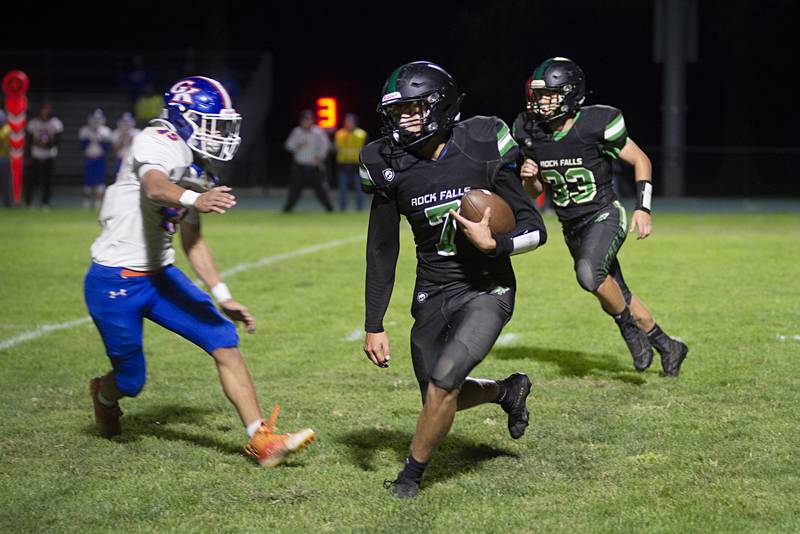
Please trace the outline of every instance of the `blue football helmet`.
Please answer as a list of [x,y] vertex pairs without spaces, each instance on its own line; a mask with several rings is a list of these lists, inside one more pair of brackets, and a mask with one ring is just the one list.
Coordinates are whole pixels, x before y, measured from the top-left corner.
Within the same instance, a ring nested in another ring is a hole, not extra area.
[[210,78],[199,76],[192,76],[177,81],[164,95],[164,110],[161,118],[172,124],[181,138],[196,152],[202,156],[224,161],[232,159],[241,141],[239,134],[241,117],[233,107],[229,94],[220,82]]

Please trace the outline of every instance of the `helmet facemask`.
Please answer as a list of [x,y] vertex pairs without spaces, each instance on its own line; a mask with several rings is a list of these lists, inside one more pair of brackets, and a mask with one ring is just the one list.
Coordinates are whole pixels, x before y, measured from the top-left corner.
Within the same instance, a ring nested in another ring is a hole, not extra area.
[[577,64],[567,58],[558,57],[547,60],[537,67],[534,73],[526,82],[525,92],[528,121],[552,125],[576,113],[584,102],[586,94],[585,78],[583,72]]
[[439,132],[448,131],[460,117],[458,110],[461,98],[453,105],[446,102],[438,90],[418,98],[398,100],[380,104],[377,110],[382,122],[381,133],[395,144],[407,149],[417,147],[421,145]]
[[222,161],[228,161],[232,159],[241,143],[240,130],[241,116],[234,109],[227,108],[222,110],[217,114],[202,113],[194,110],[187,110],[181,115],[192,128],[192,132],[186,141],[193,150],[203,156]]
[[531,80],[528,85],[527,92],[527,111],[535,122],[553,123],[571,114],[577,110],[584,99],[582,95],[577,94],[575,88],[571,83],[555,88],[547,88],[543,80]]

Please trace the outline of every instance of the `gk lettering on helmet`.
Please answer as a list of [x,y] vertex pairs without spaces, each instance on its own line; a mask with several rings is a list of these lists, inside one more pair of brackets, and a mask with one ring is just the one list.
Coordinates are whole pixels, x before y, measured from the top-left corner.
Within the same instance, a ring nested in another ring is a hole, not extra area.
[[192,95],[200,91],[201,90],[193,86],[194,84],[192,80],[182,80],[173,86],[170,91],[173,95],[171,102],[181,103],[189,105],[193,104],[193,99]]

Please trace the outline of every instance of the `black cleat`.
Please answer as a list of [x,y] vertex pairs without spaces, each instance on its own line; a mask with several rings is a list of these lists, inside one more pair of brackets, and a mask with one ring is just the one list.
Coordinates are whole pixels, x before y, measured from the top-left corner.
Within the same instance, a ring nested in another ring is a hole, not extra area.
[[653,358],[653,350],[646,333],[640,328],[632,317],[626,321],[622,321],[617,323],[623,338],[630,352],[633,359],[635,369],[640,372],[644,371],[651,365]]
[[656,347],[661,356],[662,371],[660,372],[660,376],[665,377],[678,377],[681,365],[688,353],[688,346],[682,342],[673,338],[667,336],[668,340],[665,347]]
[[414,498],[418,496],[419,490],[419,483],[411,479],[398,477],[396,480],[384,480],[384,489],[390,489],[393,496],[401,499]]
[[520,373],[515,373],[500,382],[506,387],[506,395],[500,403],[501,407],[508,415],[508,429],[510,434],[513,439],[518,439],[524,434],[526,429],[529,424],[529,412],[526,406],[526,401],[531,389],[532,384],[527,375]]

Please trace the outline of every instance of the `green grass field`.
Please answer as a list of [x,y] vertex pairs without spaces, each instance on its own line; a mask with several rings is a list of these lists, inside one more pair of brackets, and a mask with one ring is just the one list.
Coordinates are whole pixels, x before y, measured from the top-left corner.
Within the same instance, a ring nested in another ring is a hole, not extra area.
[[[18,211],[0,213],[0,345],[0,480],[0,532],[648,532],[800,532],[800,336],[800,221],[796,214],[661,214],[654,217],[655,234],[645,242],[629,239],[619,255],[627,281],[665,330],[691,346],[679,380],[658,377],[658,359],[646,374],[636,373],[613,321],[577,286],[556,219],[546,217],[551,238],[543,249],[514,258],[519,287],[515,314],[499,343],[473,375],[496,379],[521,370],[533,378],[532,423],[522,440],[509,439],[501,410],[493,404],[458,413],[453,430],[429,467],[419,500],[393,500],[381,486],[385,478],[394,478],[406,454],[420,405],[408,351],[409,314],[415,262],[410,232],[405,233],[394,296],[386,321],[394,353],[390,369],[372,367],[361,352],[366,215],[282,214],[242,210],[205,218],[205,233],[221,271],[244,266],[226,279],[235,296],[255,313],[259,322],[255,336],[242,335],[242,345],[266,412],[277,401],[284,407],[278,429],[288,431],[311,425],[320,440],[276,470],[261,469],[240,454],[247,437],[221,391],[211,358],[178,336],[149,324],[144,333],[150,380],[138,399],[123,401],[124,436],[111,441],[96,436],[87,382],[109,367],[98,333],[89,321],[20,339],[26,332],[87,317],[81,289],[91,244],[99,230],[92,212],[65,210],[46,213]],[[345,241],[317,250],[304,248],[341,239]]]

